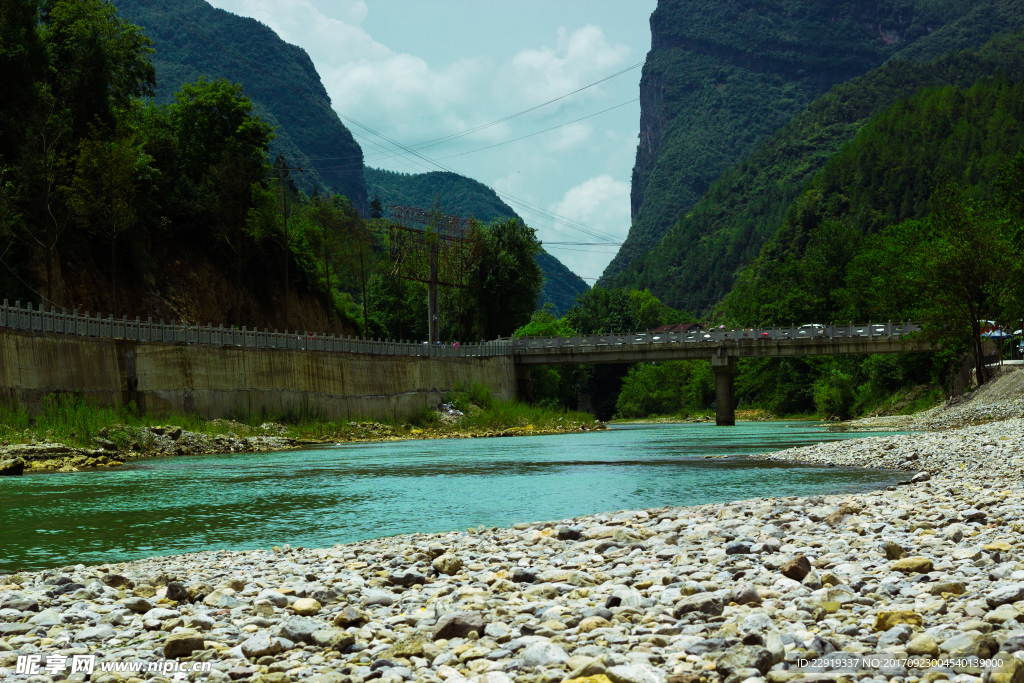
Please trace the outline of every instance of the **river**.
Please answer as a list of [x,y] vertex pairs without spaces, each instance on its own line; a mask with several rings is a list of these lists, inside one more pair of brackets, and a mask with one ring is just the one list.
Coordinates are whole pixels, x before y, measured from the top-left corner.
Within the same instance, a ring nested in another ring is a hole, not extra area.
[[0,478],[0,572],[118,561],[220,548],[249,549],[283,545],[318,547],[389,535],[557,519],[620,509],[691,505],[759,497],[849,492],[884,486],[904,478],[896,472],[769,463],[747,459],[742,455],[868,435],[831,433],[815,423],[759,422],[721,429],[709,424],[624,425],[600,432],[515,438],[425,440],[327,446],[289,452],[148,459],[121,470]]

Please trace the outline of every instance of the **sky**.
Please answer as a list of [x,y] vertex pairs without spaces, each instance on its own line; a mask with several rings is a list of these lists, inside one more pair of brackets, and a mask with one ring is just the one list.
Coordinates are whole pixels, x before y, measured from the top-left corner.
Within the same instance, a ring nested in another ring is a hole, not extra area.
[[[639,131],[639,66],[570,96],[574,91],[643,62],[650,47],[649,19],[657,0],[210,0],[214,6],[264,22],[285,40],[307,50],[337,111],[420,154],[414,156],[346,119],[345,123],[362,147],[366,166],[411,173],[450,169],[494,188],[538,233],[549,252],[593,284],[615,253],[617,243],[625,239],[630,223],[629,190]],[[504,121],[499,120],[557,98],[562,99]]]

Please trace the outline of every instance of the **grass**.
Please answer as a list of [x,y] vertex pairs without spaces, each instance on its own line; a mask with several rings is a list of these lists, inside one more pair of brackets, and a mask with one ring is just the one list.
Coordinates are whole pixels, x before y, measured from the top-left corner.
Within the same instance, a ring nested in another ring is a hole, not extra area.
[[118,407],[97,406],[83,399],[68,395],[52,394],[44,399],[43,409],[38,415],[30,415],[24,406],[11,407],[0,403],[0,441],[8,443],[23,443],[46,440],[77,447],[95,447],[98,439],[109,440],[123,449],[133,440],[145,440],[149,426],[180,427],[184,430],[211,435],[235,433],[241,435],[276,433],[260,427],[266,421],[256,416],[241,420],[206,420],[196,415],[174,414],[159,418],[139,414],[134,403]]
[[466,416],[453,422],[442,421],[437,411],[425,405],[404,419],[355,418],[346,420],[323,420],[314,408],[306,406],[285,415],[237,415],[231,420],[206,420],[196,415],[175,414],[159,417],[139,414],[134,404],[120,407],[102,407],[70,395],[50,395],[45,399],[43,409],[38,415],[30,415],[24,406],[12,407],[0,404],[0,444],[49,441],[82,448],[94,448],[100,440],[112,441],[122,451],[136,445],[144,452],[153,437],[148,427],[179,427],[183,430],[207,435],[232,434],[242,437],[258,435],[285,436],[302,440],[357,439],[411,436],[428,431],[432,433],[489,432],[531,427],[538,430],[555,430],[593,424],[594,416],[584,413],[523,403],[516,401],[494,401],[484,385],[474,385],[465,390],[460,388],[445,397],[445,402],[457,404]]

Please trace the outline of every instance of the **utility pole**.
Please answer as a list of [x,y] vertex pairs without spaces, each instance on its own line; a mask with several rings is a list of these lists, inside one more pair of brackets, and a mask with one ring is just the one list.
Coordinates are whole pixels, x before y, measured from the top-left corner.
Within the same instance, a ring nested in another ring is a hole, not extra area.
[[287,194],[287,188],[283,183],[286,171],[295,170],[305,173],[301,166],[293,168],[286,167],[285,156],[281,153],[278,158],[280,165],[275,168],[275,178],[278,182],[279,198],[279,204],[281,208],[283,223],[284,282],[285,289],[284,300],[284,329],[289,329],[289,272],[290,250],[290,236]]
[[438,256],[439,246],[436,240],[432,240],[429,249],[428,309],[428,325],[430,346],[434,346],[439,341],[440,337],[438,307]]

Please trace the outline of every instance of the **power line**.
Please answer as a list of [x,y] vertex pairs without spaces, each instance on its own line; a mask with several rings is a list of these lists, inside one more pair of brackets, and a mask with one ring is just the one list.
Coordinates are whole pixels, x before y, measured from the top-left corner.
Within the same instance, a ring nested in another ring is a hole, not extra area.
[[416,149],[423,149],[494,126],[543,107],[578,93],[644,65],[646,61],[642,61],[625,68],[611,75],[566,94],[530,108],[477,127],[469,129],[460,133],[437,138],[418,145]]
[[555,126],[533,133],[509,140],[462,153],[452,155],[445,157],[441,157],[442,160],[467,155],[519,141],[525,139],[567,126],[622,107],[636,102],[640,99],[635,97],[634,99],[589,115]]

